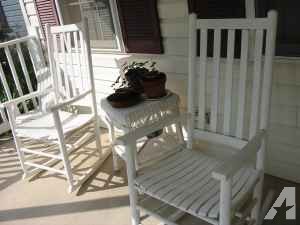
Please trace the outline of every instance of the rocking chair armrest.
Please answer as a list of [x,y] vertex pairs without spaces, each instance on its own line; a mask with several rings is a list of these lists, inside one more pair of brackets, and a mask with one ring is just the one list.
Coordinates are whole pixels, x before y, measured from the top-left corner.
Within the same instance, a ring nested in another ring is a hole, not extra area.
[[215,169],[212,173],[213,178],[217,179],[218,180],[223,181],[227,180],[232,177],[235,172],[242,168],[245,162],[246,161],[257,153],[261,145],[262,141],[266,134],[266,130],[259,130],[255,136],[237,153],[233,155],[233,157],[229,160],[225,161],[221,166]]
[[165,118],[165,119],[157,121],[152,124],[138,128],[120,137],[115,140],[114,145],[126,145],[124,146],[130,145],[134,143],[139,139],[165,127],[173,124],[186,121],[190,116],[187,112],[183,114],[170,116]]
[[8,107],[8,106],[17,104],[26,100],[38,97],[46,94],[50,92],[51,91],[53,90],[51,89],[46,89],[48,90],[38,91],[32,92],[27,94],[11,100],[7,101],[3,103],[2,102],[2,107]]
[[68,100],[52,106],[51,105],[50,110],[51,112],[59,110],[64,107],[72,104],[75,102],[80,100],[87,96],[88,94],[92,93],[92,92],[91,88],[90,90],[86,91],[83,93]]

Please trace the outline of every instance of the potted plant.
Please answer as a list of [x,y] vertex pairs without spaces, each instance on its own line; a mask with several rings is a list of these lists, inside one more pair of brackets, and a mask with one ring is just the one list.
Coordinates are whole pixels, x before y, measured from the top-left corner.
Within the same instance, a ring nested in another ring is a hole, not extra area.
[[143,87],[141,83],[141,78],[144,74],[150,71],[144,66],[149,62],[148,61],[144,62],[133,62],[130,64],[124,63],[122,66],[123,73],[120,74],[117,79],[112,85],[116,92],[107,97],[108,102],[115,108],[123,108],[132,106],[137,104],[142,101],[141,94],[143,91]]
[[143,76],[142,79],[142,84],[144,91],[145,95],[149,98],[158,98],[162,97],[166,95],[166,90],[165,86],[166,82],[166,74],[159,71],[155,68],[155,63],[153,63],[150,71]]
[[166,95],[165,82],[166,84],[166,74],[161,72],[156,69],[156,62],[144,61],[146,62],[133,62],[129,64],[125,63],[122,67],[123,73],[124,74],[119,76],[113,85],[115,88],[118,84],[118,88],[128,87],[134,90],[139,93],[145,93],[147,98],[159,98]]
[[113,87],[117,89],[127,87],[125,88],[130,88],[139,93],[143,93],[144,92],[141,80],[144,75],[149,72],[149,69],[146,67],[149,62],[150,61],[141,62],[137,62],[133,61],[135,62],[129,63],[131,64],[125,63],[122,65],[122,69],[123,73],[122,74],[118,76],[117,80],[113,83]]

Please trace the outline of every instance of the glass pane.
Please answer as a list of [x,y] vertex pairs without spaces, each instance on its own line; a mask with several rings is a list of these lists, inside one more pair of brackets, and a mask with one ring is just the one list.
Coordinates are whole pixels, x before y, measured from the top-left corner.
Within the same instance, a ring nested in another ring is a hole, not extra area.
[[81,22],[82,18],[87,17],[89,22],[89,28],[91,43],[92,47],[97,48],[113,49],[117,49],[117,44],[116,37],[110,5],[109,0],[65,0],[60,2],[61,6],[62,16],[65,24],[69,24]]

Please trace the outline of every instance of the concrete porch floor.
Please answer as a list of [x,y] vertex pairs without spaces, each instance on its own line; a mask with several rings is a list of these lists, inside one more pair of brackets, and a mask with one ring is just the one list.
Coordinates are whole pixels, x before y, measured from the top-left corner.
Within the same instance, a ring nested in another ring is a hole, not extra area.
[[[18,158],[11,140],[6,141],[0,138],[0,224],[3,225],[62,225],[130,225],[130,215],[126,173],[124,169],[119,172],[113,172],[112,167],[112,157],[109,157],[102,166],[97,171],[80,189],[77,193],[67,194],[67,183],[65,179],[54,174],[47,173],[43,173],[31,181],[22,180],[22,172],[18,164]],[[277,197],[284,186],[297,186],[297,190],[300,185],[269,176],[266,176],[265,189],[274,189]],[[193,224],[199,224],[199,222],[192,219],[183,218],[181,222],[186,225]],[[106,130],[101,138],[105,148],[109,147]],[[271,224],[286,224],[284,218],[276,217]],[[158,224],[158,221],[150,218],[142,222],[147,225]],[[296,222],[287,224],[300,224]],[[298,199],[297,203],[300,203],[298,194]]]

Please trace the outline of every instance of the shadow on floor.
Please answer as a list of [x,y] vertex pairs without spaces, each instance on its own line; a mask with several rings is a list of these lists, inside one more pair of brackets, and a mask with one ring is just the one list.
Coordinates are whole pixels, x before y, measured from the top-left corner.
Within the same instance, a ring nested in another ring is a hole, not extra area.
[[14,183],[15,183],[21,179],[23,173],[20,167],[20,166],[17,154],[14,147],[11,143],[10,141],[3,141],[0,146],[0,191],[3,190],[8,187]]
[[6,221],[22,219],[51,216],[56,215],[63,215],[75,213],[80,212],[84,212],[96,210],[107,209],[117,207],[128,206],[129,203],[128,196],[116,196],[118,197],[113,197],[82,201],[58,204],[30,207],[24,208],[20,208],[5,210],[0,211],[0,221]]

